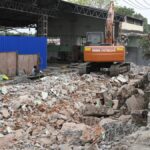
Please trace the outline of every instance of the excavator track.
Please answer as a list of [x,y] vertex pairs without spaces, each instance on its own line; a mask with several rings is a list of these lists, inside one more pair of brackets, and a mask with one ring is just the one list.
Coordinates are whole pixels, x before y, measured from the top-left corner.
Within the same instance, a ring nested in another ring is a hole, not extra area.
[[[116,64],[112,64],[109,68],[109,75],[112,76],[116,76],[120,74],[125,73],[129,71],[130,71],[130,63],[118,63]],[[85,74],[89,74],[91,72],[95,71],[97,72],[98,70],[100,71],[101,66],[100,68],[99,66],[99,70],[98,68],[98,66],[96,69],[96,67],[91,64],[93,63],[84,63],[80,65],[79,70],[79,74],[81,75]]]
[[79,68],[79,74],[81,75],[85,74],[89,74],[91,72],[90,67],[90,63],[84,63],[80,65]]
[[117,63],[119,64],[115,64],[111,65],[110,70],[110,76],[117,76],[119,74],[125,73],[130,71],[130,63]]

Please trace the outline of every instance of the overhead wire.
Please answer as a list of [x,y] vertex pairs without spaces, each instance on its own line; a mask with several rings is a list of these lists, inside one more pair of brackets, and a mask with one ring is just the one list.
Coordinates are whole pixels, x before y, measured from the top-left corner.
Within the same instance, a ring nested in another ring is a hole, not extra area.
[[142,0],[148,5],[150,5],[150,2],[149,4],[146,0]]
[[134,8],[139,9],[144,9],[146,8],[141,7],[129,0],[130,1],[124,0],[123,1]]
[[137,0],[135,0],[137,3],[146,9],[150,9],[150,7],[148,7],[144,5],[140,2]]

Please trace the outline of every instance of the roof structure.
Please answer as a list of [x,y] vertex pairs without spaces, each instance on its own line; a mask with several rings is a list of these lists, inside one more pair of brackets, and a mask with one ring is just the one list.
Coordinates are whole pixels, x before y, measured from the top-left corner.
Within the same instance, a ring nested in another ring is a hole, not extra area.
[[[36,24],[37,22],[38,17],[44,15],[46,16],[55,18],[55,17],[59,18],[59,14],[66,13],[71,13],[81,15],[98,18],[101,19],[106,19],[107,17],[107,11],[105,10],[88,7],[75,4],[66,2],[59,0],[0,0],[0,15],[1,13],[0,20],[0,25],[18,27],[23,26],[27,26],[31,24]],[[117,22],[122,21],[124,20],[124,16],[118,15],[116,13],[115,17],[115,21]]]
[[[107,17],[107,12],[108,14],[107,10],[95,8],[91,7],[85,6],[80,5],[67,2],[62,2],[61,4],[61,8],[62,12],[64,9],[66,12],[78,14],[86,16],[93,17],[101,19],[106,19]],[[124,16],[116,14],[115,15],[115,21],[118,22],[122,21],[124,20]]]

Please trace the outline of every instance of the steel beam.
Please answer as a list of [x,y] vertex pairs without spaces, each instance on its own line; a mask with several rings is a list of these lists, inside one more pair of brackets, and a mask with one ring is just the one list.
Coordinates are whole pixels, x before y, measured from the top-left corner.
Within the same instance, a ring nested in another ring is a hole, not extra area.
[[[83,6],[79,5],[66,2],[61,2],[60,10],[61,9],[63,11],[73,13],[82,15],[86,16],[95,17],[93,18],[107,19],[107,11],[102,9],[93,8],[91,7]],[[124,16],[118,15],[116,13],[115,17],[115,21],[118,22],[122,21],[124,20]]]
[[0,8],[12,10],[16,11],[21,12],[27,13],[35,15],[47,15],[51,17],[55,17],[54,13],[55,14],[53,9],[50,10],[42,8],[36,7],[32,5],[26,4],[22,2],[17,2],[10,0],[5,1],[7,0],[0,0]]

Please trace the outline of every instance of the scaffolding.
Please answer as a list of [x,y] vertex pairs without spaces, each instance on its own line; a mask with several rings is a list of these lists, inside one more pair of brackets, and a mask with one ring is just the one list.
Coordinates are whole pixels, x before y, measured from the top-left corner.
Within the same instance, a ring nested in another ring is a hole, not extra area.
[[46,36],[47,38],[48,34],[48,15],[43,15],[39,17],[37,27],[37,35],[40,36]]

